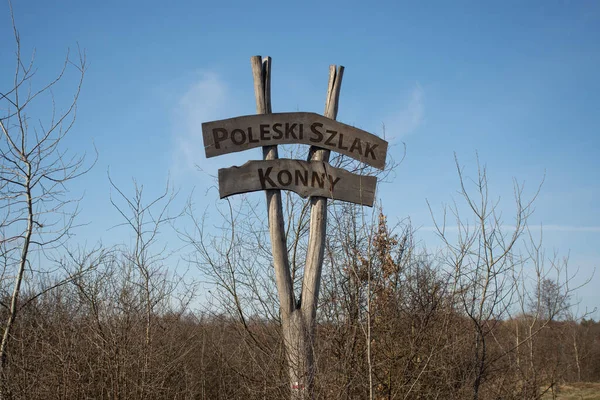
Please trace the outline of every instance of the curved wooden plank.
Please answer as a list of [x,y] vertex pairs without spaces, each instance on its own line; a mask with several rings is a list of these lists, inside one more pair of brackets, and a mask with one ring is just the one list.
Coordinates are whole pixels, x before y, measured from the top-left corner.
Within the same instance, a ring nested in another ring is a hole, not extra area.
[[303,197],[316,196],[330,198],[369,206],[373,205],[377,179],[373,176],[364,176],[351,173],[343,169],[335,168],[324,162],[295,160],[291,159],[279,159],[264,161],[250,161],[239,167],[235,166],[229,168],[219,169],[218,173],[220,197],[223,198],[231,195],[262,190],[276,189],[291,190]]
[[207,158],[263,146],[269,146],[283,144],[303,144],[320,147],[346,155],[380,169],[384,170],[388,143],[375,135],[351,126],[336,121],[315,113],[297,112],[243,116],[222,120],[207,122],[202,124],[205,152]]

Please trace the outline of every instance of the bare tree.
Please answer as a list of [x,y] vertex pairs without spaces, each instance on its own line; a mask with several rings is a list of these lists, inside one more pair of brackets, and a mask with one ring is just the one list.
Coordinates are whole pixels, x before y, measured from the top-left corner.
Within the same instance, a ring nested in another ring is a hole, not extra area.
[[[537,393],[542,386],[544,391],[555,391],[559,378],[556,373],[558,359],[550,360],[544,347],[550,339],[539,337],[540,333],[548,330],[556,331],[561,325],[574,332],[575,321],[585,318],[589,313],[576,317],[573,311],[577,304],[572,304],[573,293],[591,281],[592,275],[579,284],[574,284],[574,279],[580,271],[569,272],[569,257],[560,257],[556,251],[548,256],[542,246],[544,233],[540,227],[538,238],[529,228],[525,246],[524,262],[532,272],[529,276],[523,272],[514,279],[518,305],[516,309],[521,314],[515,323],[515,344],[516,364],[522,387],[529,386],[529,392]],[[579,364],[577,342],[573,343],[575,362]],[[563,324],[557,323],[560,320],[568,320]]]
[[[485,383],[493,374],[495,381],[503,383],[493,385],[489,390],[496,396],[514,395],[515,391],[523,398],[538,398],[541,387],[545,386],[547,390],[553,389],[556,382],[556,372],[539,362],[540,358],[534,351],[536,338],[553,320],[568,315],[571,295],[582,285],[574,287],[570,284],[576,274],[568,274],[568,258],[560,258],[557,254],[547,259],[542,246],[541,234],[537,241],[529,228],[528,221],[533,211],[533,204],[541,187],[537,188],[530,200],[524,200],[524,186],[514,183],[514,213],[510,224],[504,223],[499,201],[490,197],[486,168],[478,163],[477,176],[473,179],[467,178],[455,157],[460,183],[460,195],[465,203],[468,217],[456,202],[450,210],[457,229],[447,230],[446,209],[442,220],[435,220],[438,235],[447,251],[446,262],[453,277],[453,295],[462,312],[468,317],[471,327],[473,349],[467,377],[471,382],[471,393],[474,400],[487,395],[481,393]],[[514,317],[516,312],[521,314],[509,324],[514,326],[512,341],[505,341],[507,320]],[[506,381],[511,369],[515,372],[515,381],[508,385]],[[499,366],[508,359],[515,360],[512,366]],[[538,374],[539,365],[546,373]]]
[[[152,368],[156,355],[155,345],[157,321],[162,313],[173,308],[168,305],[173,299],[178,286],[176,280],[181,281],[181,277],[170,276],[167,264],[174,252],[166,243],[161,245],[160,236],[164,229],[169,227],[182,213],[172,213],[172,208],[176,195],[167,181],[164,191],[154,198],[146,200],[143,186],[134,181],[134,194],[129,196],[115,184],[109,175],[110,184],[116,195],[111,195],[111,203],[124,221],[117,226],[123,226],[131,233],[132,244],[123,248],[121,252],[123,268],[130,271],[127,283],[132,293],[132,299],[143,318],[143,337],[141,351],[143,361],[140,369],[139,398],[145,398],[160,388],[159,383],[167,372],[168,362],[163,369]],[[193,297],[193,285],[184,290],[185,304]]]
[[[0,235],[3,289],[7,292],[2,299],[8,299],[6,318],[2,323],[2,339],[0,345],[0,375],[4,380],[11,339],[11,331],[20,307],[19,298],[26,275],[38,272],[33,262],[34,253],[43,258],[41,253],[61,246],[69,236],[77,213],[77,199],[69,199],[67,184],[89,170],[84,164],[84,156],[71,155],[64,146],[64,139],[75,123],[76,107],[86,69],[85,54],[80,51],[74,62],[67,53],[64,63],[57,76],[50,82],[39,87],[33,83],[35,75],[34,54],[28,62],[22,55],[21,41],[16,25],[12,8],[9,1],[10,14],[15,41],[15,72],[8,88],[0,91],[0,160]],[[76,77],[76,83],[71,101],[63,108],[58,108],[53,98],[53,89],[73,71]],[[29,113],[39,111],[38,104],[45,100],[49,102],[49,110],[36,117]],[[12,284],[6,282],[12,279]]]
[[[448,264],[454,275],[454,293],[462,310],[471,322],[473,330],[473,342],[472,365],[470,373],[472,381],[472,398],[476,400],[480,397],[480,391],[488,373],[490,362],[489,342],[497,325],[508,313],[515,298],[515,290],[511,280],[520,265],[516,255],[517,243],[525,231],[527,221],[532,211],[532,205],[537,193],[528,201],[523,200],[523,187],[515,183],[515,206],[514,219],[508,229],[504,224],[498,200],[490,198],[486,168],[478,163],[478,170],[475,179],[467,179],[455,156],[456,165],[460,183],[460,195],[466,204],[468,212],[473,217],[473,224],[469,225],[469,219],[462,215],[456,202],[450,210],[457,227],[457,240],[446,229],[446,210],[442,221],[434,219],[438,234],[447,250]],[[473,191],[470,187],[469,183],[473,183]]]

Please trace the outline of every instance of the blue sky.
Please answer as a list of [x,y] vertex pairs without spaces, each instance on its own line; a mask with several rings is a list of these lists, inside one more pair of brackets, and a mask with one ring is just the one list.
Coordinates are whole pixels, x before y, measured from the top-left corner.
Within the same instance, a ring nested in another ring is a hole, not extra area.
[[[160,192],[169,177],[185,198],[195,187],[195,202],[205,208],[219,202],[212,177],[218,169],[260,157],[260,149],[207,160],[203,156],[200,124],[205,121],[255,113],[249,57],[256,54],[273,56],[273,111],[323,111],[329,64],[345,65],[338,120],[381,135],[383,123],[392,158],[400,159],[406,143],[406,157],[391,183],[380,184],[378,195],[392,221],[409,216],[426,241],[432,236],[427,199],[437,211],[457,197],[458,181],[454,165],[454,152],[471,177],[475,172],[476,152],[489,171],[492,195],[500,196],[509,216],[513,177],[525,185],[528,196],[545,179],[530,223],[545,226],[545,247],[570,255],[571,269],[579,269],[581,280],[600,265],[600,182],[598,178],[600,141],[600,3],[591,1],[471,2],[302,2],[105,1],[101,2],[12,0],[25,55],[35,48],[40,82],[57,73],[67,49],[80,45],[87,53],[89,67],[79,103],[78,120],[68,144],[73,151],[90,153],[95,143],[100,157],[93,171],[71,188],[78,193],[85,191],[81,219],[91,224],[80,231],[81,240],[112,240],[118,216],[110,207],[107,169],[121,187],[130,188],[131,177],[144,184],[149,195]],[[2,85],[13,69],[11,32],[7,5],[0,6],[0,44]],[[578,295],[584,307],[600,306],[599,274]],[[59,101],[67,99],[68,87],[55,93]]]

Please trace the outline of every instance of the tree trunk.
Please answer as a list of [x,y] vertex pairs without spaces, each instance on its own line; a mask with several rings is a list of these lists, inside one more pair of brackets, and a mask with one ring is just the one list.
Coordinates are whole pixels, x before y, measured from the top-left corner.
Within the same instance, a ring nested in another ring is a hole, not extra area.
[[34,219],[34,215],[31,191],[30,186],[31,164],[27,163],[26,188],[27,218],[27,226],[20,258],[19,263],[19,268],[15,282],[11,299],[9,313],[0,345],[0,400],[5,399],[7,395],[6,380],[6,372],[8,347],[10,340],[12,328],[17,316],[18,310],[18,305],[20,290],[24,275],[25,269],[27,264],[30,244],[33,231]]
[[573,343],[574,353],[577,371],[577,382],[581,382],[581,369],[580,360],[579,349],[577,343],[577,327],[576,322],[573,327]]

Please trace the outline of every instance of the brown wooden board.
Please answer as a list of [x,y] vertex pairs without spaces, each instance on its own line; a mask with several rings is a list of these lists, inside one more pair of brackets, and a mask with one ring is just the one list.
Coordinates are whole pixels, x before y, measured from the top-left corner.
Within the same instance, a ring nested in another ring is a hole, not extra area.
[[229,168],[219,169],[218,174],[220,198],[224,198],[231,195],[262,190],[277,189],[290,190],[305,198],[311,196],[325,197],[369,206],[373,206],[377,178],[373,176],[365,176],[354,174],[343,169],[335,168],[324,162],[311,162],[289,159],[278,159],[265,161],[250,161],[239,167],[235,166]]
[[263,146],[269,146],[283,144],[306,144],[331,150],[348,156],[380,169],[384,170],[388,143],[382,139],[370,133],[325,117],[315,113],[298,112],[294,113],[280,113],[244,116],[203,123],[202,127],[205,150],[207,158]]

